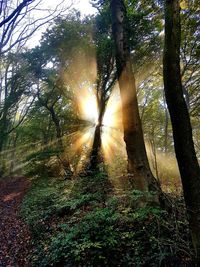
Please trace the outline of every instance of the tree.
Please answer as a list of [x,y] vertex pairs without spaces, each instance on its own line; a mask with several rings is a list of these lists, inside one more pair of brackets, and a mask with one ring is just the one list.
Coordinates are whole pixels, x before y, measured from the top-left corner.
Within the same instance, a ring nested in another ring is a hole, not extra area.
[[12,138],[15,131],[25,119],[28,112],[35,98],[35,95],[31,93],[32,85],[33,87],[32,75],[28,72],[28,68],[27,63],[21,55],[14,54],[10,54],[6,58],[1,59],[1,75],[2,77],[0,89],[0,133],[1,131],[0,140],[0,176],[4,173],[3,168],[4,170],[3,163],[5,160],[5,156],[3,151],[6,151],[9,145],[9,141],[10,137]]
[[200,63],[199,59],[200,51],[199,42],[200,38],[200,34],[198,29],[200,21],[200,12],[198,8],[200,4],[200,0],[195,0],[190,2],[182,1],[181,6],[181,14],[180,12],[181,18],[181,48],[180,52],[181,62],[182,67],[181,68],[181,73],[183,88],[184,97],[185,97],[188,109],[189,109],[190,115],[195,117],[198,113],[199,109],[199,104],[200,96],[199,92],[200,72]]
[[163,65],[164,85],[165,94],[172,124],[174,141],[175,151],[181,176],[183,186],[183,190],[187,211],[190,228],[198,266],[200,263],[200,189],[200,170],[194,147],[191,124],[187,106],[183,93],[180,68],[180,49],[181,35],[180,12],[179,0],[165,0],[165,39]]
[[[1,133],[0,140],[0,152],[5,147],[8,136],[12,131],[22,123],[32,103],[34,96],[30,97],[31,95],[30,90],[33,84],[32,77],[28,70],[27,62],[23,59],[22,55],[10,54],[7,58],[2,61],[2,73],[3,79],[1,84],[0,93],[0,129]],[[21,103],[21,109],[19,107]]]
[[95,128],[94,135],[94,139],[90,155],[89,170],[96,171],[97,167],[101,160],[100,152],[101,148],[101,134],[103,130],[104,125],[103,124],[103,119],[106,109],[107,104],[112,90],[116,80],[116,73],[114,53],[113,46],[113,42],[110,35],[109,27],[109,23],[107,23],[105,16],[100,15],[95,18],[95,32],[93,36],[96,48],[97,73],[97,78],[95,86],[96,97],[97,101],[98,116]]
[[112,18],[112,27],[116,50],[116,61],[117,73],[120,90],[122,105],[122,112],[124,132],[124,140],[126,144],[126,147],[128,159],[128,171],[131,175],[132,182],[135,189],[143,191],[157,190],[158,186],[151,172],[149,165],[145,148],[141,122],[139,114],[135,82],[130,54],[130,50],[128,40],[127,25],[126,8],[122,0],[112,0],[110,3]]
[[[54,10],[47,10],[42,8],[42,0],[28,0],[14,1],[2,0],[0,3],[0,55],[4,54],[17,45],[22,47],[27,41],[39,28],[48,23],[56,17],[58,17],[61,13],[65,11],[71,7],[71,4],[69,7],[65,8],[62,7],[63,1],[59,2],[56,6]],[[42,12],[39,18],[38,13]],[[35,14],[37,10],[37,17]],[[45,16],[43,15],[45,11]]]
[[52,121],[55,127],[56,132],[57,144],[59,152],[57,155],[63,166],[65,173],[67,177],[72,175],[72,172],[70,164],[68,157],[65,152],[63,154],[64,148],[62,137],[63,137],[60,119],[56,111],[55,107],[58,103],[61,98],[61,94],[60,93],[56,87],[56,83],[52,83],[51,79],[48,79],[48,91],[42,94],[39,82],[38,83],[37,97],[39,102],[41,106],[45,107],[50,114],[51,118]]

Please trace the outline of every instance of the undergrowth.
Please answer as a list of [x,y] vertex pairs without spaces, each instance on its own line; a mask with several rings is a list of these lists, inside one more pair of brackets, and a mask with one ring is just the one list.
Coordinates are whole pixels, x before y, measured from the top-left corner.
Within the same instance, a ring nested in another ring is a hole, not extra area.
[[21,214],[28,224],[32,234],[32,251],[29,261],[31,266],[43,267],[48,266],[68,267],[117,266],[174,266],[178,263],[184,264],[176,266],[193,266],[187,264],[190,260],[190,243],[187,222],[185,216],[182,202],[177,200],[174,204],[171,214],[169,214],[158,207],[153,207],[147,206],[136,210],[133,204],[138,195],[138,192],[132,191],[126,192],[122,195],[115,195],[106,174],[100,173],[93,176],[85,177],[79,177],[74,180],[68,181],[62,181],[55,178],[39,178],[35,179],[22,205]]

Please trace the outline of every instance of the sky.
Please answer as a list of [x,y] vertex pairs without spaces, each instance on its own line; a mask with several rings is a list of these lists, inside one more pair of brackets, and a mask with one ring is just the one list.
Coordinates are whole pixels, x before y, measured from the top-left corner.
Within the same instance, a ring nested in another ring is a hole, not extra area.
[[81,13],[85,15],[92,14],[96,11],[95,10],[91,5],[89,2],[91,1],[89,0],[78,0],[80,1],[76,1],[78,2],[77,5],[74,6],[81,11]]
[[[66,7],[70,6],[72,1],[73,1],[73,6],[72,4],[71,9],[75,8],[76,9],[80,11],[82,16],[83,16],[96,13],[96,9],[92,7],[91,3],[90,5],[90,0],[65,0],[67,1],[64,1]],[[46,25],[44,26],[38,30],[37,31],[27,43],[26,45],[30,48],[32,48],[39,44],[39,40],[41,39],[42,33],[46,30],[48,26]],[[62,1],[48,0],[48,2],[46,1],[43,2],[43,4],[42,8],[49,8],[52,10],[54,10],[57,4]],[[38,17],[37,12],[34,16]],[[65,12],[68,13],[69,11]],[[44,14],[43,12],[42,14]]]

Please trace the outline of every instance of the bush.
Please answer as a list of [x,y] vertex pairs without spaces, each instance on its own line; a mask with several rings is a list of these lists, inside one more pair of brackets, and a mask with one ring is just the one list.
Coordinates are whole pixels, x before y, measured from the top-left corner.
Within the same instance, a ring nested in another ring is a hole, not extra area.
[[188,227],[184,213],[184,209],[177,207],[171,215],[157,207],[146,207],[135,209],[133,202],[141,197],[141,192],[131,191],[126,194],[126,201],[120,196],[115,196],[105,173],[100,173],[92,177],[80,177],[74,181],[69,181],[65,182],[54,179],[37,179],[33,187],[27,196],[23,204],[22,213],[31,227],[31,231],[33,235],[33,252],[30,258],[30,266],[44,267],[47,266],[69,267],[82,266],[131,266],[135,267],[154,266],[175,266],[174,259],[180,262],[186,261],[190,258]]
[[29,162],[28,163],[26,167],[26,173],[30,176],[38,175],[43,176],[48,176],[53,177],[61,172],[62,168],[59,161],[57,157],[61,151],[57,149],[49,148],[45,148],[45,149],[40,151],[34,152],[27,156],[25,160],[25,162]]

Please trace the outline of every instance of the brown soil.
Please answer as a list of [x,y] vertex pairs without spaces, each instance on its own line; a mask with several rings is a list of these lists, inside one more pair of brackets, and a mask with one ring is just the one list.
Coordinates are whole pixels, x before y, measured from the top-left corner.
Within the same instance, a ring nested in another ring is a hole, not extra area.
[[14,178],[10,177],[0,182],[0,267],[22,267],[26,266],[30,242],[30,237],[27,225],[23,222],[19,215],[20,206],[27,189],[30,183],[26,178],[22,177],[16,177]]

